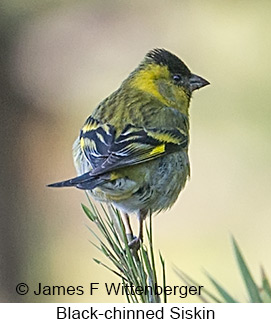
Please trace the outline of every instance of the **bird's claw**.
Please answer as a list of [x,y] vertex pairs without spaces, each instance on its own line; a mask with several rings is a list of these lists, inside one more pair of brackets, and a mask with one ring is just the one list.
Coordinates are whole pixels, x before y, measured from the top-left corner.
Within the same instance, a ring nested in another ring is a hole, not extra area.
[[141,239],[138,237],[134,237],[134,239],[129,242],[128,245],[131,250],[132,248],[132,251],[137,252],[139,250],[141,243]]

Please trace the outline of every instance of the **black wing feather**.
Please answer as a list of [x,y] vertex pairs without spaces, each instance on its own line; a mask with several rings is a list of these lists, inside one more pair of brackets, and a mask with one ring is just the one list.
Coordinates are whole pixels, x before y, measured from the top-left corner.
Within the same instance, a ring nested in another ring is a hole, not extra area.
[[[181,150],[187,147],[188,141],[188,137],[185,132],[178,128],[170,129],[160,129],[154,128],[146,129],[142,127],[136,127],[130,124],[126,126],[122,133],[115,139],[115,130],[113,126],[100,124],[99,127],[81,134],[84,141],[84,147],[82,148],[86,157],[93,167],[91,174],[95,176],[123,167],[141,163],[150,160],[160,157],[166,154]],[[107,131],[103,130],[106,125]]]

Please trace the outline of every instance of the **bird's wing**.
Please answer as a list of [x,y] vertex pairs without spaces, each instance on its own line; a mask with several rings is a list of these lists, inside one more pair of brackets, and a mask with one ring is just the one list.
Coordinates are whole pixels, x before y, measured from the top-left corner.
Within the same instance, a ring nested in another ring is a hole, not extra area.
[[82,129],[79,137],[81,149],[85,157],[92,167],[92,169],[77,177],[61,182],[48,185],[53,187],[76,186],[83,189],[92,189],[98,185],[111,179],[110,172],[120,168],[145,162],[162,156],[167,154],[187,148],[188,142],[188,134],[180,128],[165,129],[136,127],[132,125],[127,125],[121,134],[117,138],[115,128],[111,125],[107,124],[103,124],[91,117],[90,117]]
[[115,131],[114,127],[109,124],[102,124],[97,120],[91,117],[89,117],[86,122],[82,129],[79,137],[80,139],[80,146],[83,153],[85,157],[91,165],[92,169],[96,169],[100,167],[109,156],[109,152],[114,142],[115,138]]
[[188,135],[181,128],[165,129],[136,127],[132,125],[127,125],[121,134],[115,139],[115,131],[113,126],[101,124],[96,126],[84,133],[84,127],[83,129],[81,138],[82,142],[81,146],[87,159],[94,166],[92,171],[90,173],[91,176],[95,176],[127,166],[133,165],[145,162],[176,151],[186,148],[188,144]]

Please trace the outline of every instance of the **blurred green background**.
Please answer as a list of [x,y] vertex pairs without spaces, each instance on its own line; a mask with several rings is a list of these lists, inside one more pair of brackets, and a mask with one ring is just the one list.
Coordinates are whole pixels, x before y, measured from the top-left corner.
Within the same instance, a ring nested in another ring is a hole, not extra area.
[[[79,204],[86,201],[84,192],[74,189],[53,190],[45,187],[47,183],[75,176],[71,154],[71,146],[86,118],[100,101],[118,87],[121,82],[142,59],[147,51],[156,47],[163,47],[177,54],[193,71],[209,80],[212,85],[194,94],[191,106],[191,135],[190,156],[192,167],[192,178],[172,209],[154,218],[154,243],[166,259],[168,284],[175,285],[182,284],[172,269],[173,264],[188,273],[202,285],[209,285],[202,271],[203,267],[226,286],[238,298],[245,301],[245,293],[235,262],[230,242],[230,233],[236,237],[256,278],[260,277],[258,267],[261,263],[271,275],[271,206],[270,202],[271,164],[271,103],[270,94],[271,74],[270,1],[204,1],[200,0],[98,1],[2,0],[0,6],[0,41],[1,167],[0,204],[1,208],[0,249],[0,302],[124,302],[126,297],[108,297],[100,290],[93,296],[34,296],[31,291],[26,297],[15,294],[15,286],[21,282],[28,283],[32,292],[39,282],[45,285],[83,285],[86,291],[89,282],[119,282],[113,275],[93,262],[92,257],[102,258],[88,241],[92,237],[84,224],[89,224]],[[196,296],[181,300],[177,296],[168,298],[172,302],[198,302]]]

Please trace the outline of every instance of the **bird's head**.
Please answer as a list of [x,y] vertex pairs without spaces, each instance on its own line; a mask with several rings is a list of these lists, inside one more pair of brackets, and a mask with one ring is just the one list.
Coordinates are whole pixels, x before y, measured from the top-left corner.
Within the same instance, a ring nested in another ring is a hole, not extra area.
[[164,49],[154,49],[147,53],[144,59],[135,71],[132,73],[130,78],[132,86],[149,93],[153,95],[166,104],[180,109],[181,110],[187,110],[192,92],[197,89],[199,89],[209,84],[209,82],[203,78],[197,75],[191,73],[189,69],[178,57]]

